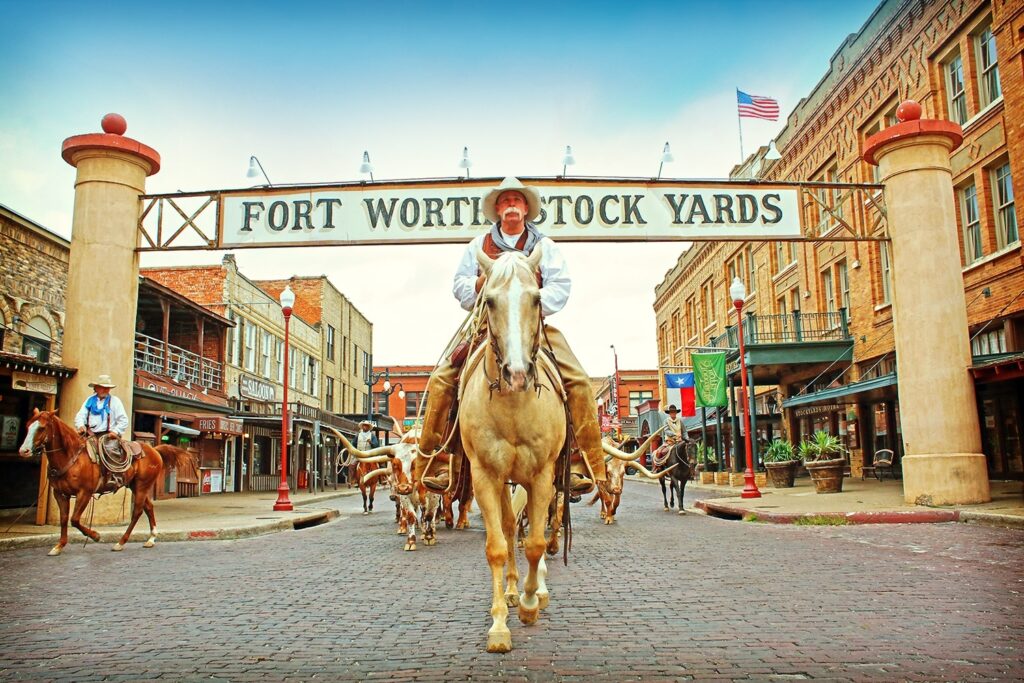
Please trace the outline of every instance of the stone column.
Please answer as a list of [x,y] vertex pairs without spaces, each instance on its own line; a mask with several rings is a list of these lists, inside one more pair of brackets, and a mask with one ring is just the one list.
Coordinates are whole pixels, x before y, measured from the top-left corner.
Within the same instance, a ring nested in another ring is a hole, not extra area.
[[985,503],[991,498],[985,457],[982,453],[974,387],[969,371],[971,357],[949,154],[962,143],[961,126],[947,121],[921,119],[921,105],[909,100],[901,104],[896,113],[901,122],[869,138],[863,158],[880,167],[893,255],[893,320],[898,369],[898,393],[905,454],[903,459],[904,497],[908,503],[935,505]]
[[[110,374],[117,386],[113,393],[120,398],[131,421],[134,377],[133,358],[139,270],[139,259],[136,251],[141,203],[138,196],[145,193],[145,179],[160,169],[160,155],[152,148],[124,136],[127,126],[125,120],[117,114],[107,114],[101,124],[104,132],[70,137],[63,142],[62,157],[77,170],[68,281],[66,293],[63,363],[78,370],[74,377],[64,383],[60,403],[60,418],[71,425],[77,411],[92,392],[89,386],[100,374]],[[118,493],[101,497],[93,510],[87,509],[82,520],[97,525],[119,523],[130,513],[130,504],[125,504],[126,489]],[[51,505],[48,523],[59,523],[55,505]]]

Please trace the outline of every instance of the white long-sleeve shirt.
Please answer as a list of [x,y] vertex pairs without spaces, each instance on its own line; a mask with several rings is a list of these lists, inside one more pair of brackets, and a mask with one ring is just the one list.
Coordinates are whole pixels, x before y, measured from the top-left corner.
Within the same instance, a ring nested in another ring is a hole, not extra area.
[[115,431],[122,435],[126,435],[129,425],[129,420],[122,403],[119,398],[111,394],[109,397],[110,401],[109,420],[108,428],[108,414],[96,415],[91,413],[87,407],[89,398],[83,404],[76,416],[74,422],[76,429],[87,426],[90,432]]
[[[561,310],[567,302],[571,288],[571,280],[566,261],[554,241],[544,235],[538,242],[536,248],[542,248],[540,267],[542,285],[540,293],[543,316],[549,316]],[[467,312],[472,310],[477,296],[475,287],[478,274],[477,253],[482,247],[485,235],[479,235],[468,244],[456,271],[453,284],[453,294]],[[507,241],[514,243],[519,237],[503,233]]]

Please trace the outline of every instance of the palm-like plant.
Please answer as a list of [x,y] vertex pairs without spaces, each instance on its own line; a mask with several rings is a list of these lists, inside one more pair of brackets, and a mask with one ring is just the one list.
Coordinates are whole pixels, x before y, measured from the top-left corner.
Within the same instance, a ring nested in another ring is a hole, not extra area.
[[790,442],[782,439],[775,439],[765,450],[762,456],[763,463],[778,463],[787,462],[795,460],[794,453],[794,448]]
[[816,431],[811,439],[802,441],[799,447],[799,456],[806,462],[811,462],[834,459],[840,457],[843,452],[843,448],[839,438],[823,430]]

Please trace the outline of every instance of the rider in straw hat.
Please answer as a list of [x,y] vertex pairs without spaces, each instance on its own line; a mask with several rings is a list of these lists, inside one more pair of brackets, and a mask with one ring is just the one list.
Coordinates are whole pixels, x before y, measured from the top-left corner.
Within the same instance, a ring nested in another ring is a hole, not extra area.
[[[122,435],[129,430],[129,420],[123,405],[119,398],[111,394],[110,390],[116,387],[111,377],[104,374],[88,385],[94,390],[93,396],[88,397],[74,419],[75,428],[92,443],[94,450],[97,454],[102,446],[101,442],[111,440],[120,443]],[[104,471],[104,475],[107,480],[100,486],[100,490],[115,490],[122,485],[121,475]],[[99,459],[101,470],[105,470],[102,459]]]
[[[471,312],[485,277],[478,272],[477,252],[481,251],[494,260],[505,252],[516,251],[529,255],[538,244],[542,245],[540,268],[540,300],[543,316],[549,317],[563,308],[569,296],[571,281],[566,263],[558,247],[531,223],[540,213],[540,198],[535,189],[523,185],[518,179],[510,177],[484,195],[481,206],[484,216],[493,223],[490,231],[473,239],[465,250],[454,277],[453,293],[465,310]],[[606,480],[604,457],[595,401],[588,376],[571,350],[561,332],[545,323],[546,338],[550,341],[564,383],[577,441],[585,457],[571,462],[573,494],[581,494],[593,490],[593,482]],[[421,451],[431,453],[441,445],[456,392],[459,363],[445,358],[432,374],[428,386],[428,398],[419,442]],[[443,485],[425,478],[425,483]]]

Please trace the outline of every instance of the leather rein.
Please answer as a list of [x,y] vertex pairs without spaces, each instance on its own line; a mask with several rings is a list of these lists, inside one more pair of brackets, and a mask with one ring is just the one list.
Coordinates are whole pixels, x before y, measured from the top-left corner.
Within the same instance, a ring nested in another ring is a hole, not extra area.
[[[63,478],[67,475],[70,470],[77,462],[82,453],[87,448],[84,440],[81,445],[74,451],[69,460],[64,466],[58,469],[51,465],[47,468],[47,473],[48,479],[51,485]],[[46,437],[42,444],[33,447],[32,452],[37,455],[50,454],[57,452],[68,452],[68,449],[63,447],[47,449],[46,446],[52,446],[53,436],[51,425],[48,423],[46,426]]]

